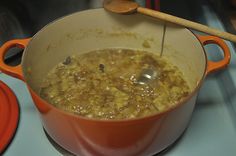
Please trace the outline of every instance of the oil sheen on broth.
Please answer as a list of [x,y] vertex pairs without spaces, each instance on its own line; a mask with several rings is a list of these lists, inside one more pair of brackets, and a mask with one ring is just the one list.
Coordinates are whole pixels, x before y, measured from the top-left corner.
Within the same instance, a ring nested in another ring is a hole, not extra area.
[[[117,49],[105,49],[92,51],[84,54],[68,57],[62,62],[55,66],[47,75],[42,84],[40,93],[41,97],[53,105],[65,111],[73,113],[85,117],[101,119],[124,119],[142,117],[162,112],[172,107],[182,98],[186,97],[190,93],[190,89],[187,83],[184,79],[181,71],[167,60],[149,52],[137,50],[125,49]],[[137,79],[143,70],[151,67],[154,70],[158,71],[158,75],[156,79],[145,85],[137,84]]]

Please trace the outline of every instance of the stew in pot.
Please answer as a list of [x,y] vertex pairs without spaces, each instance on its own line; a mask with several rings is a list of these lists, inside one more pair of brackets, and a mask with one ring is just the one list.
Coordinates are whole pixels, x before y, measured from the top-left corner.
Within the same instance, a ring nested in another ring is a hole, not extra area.
[[[40,96],[53,105],[65,111],[89,118],[106,119],[124,119],[142,117],[164,111],[175,105],[178,101],[187,96],[190,92],[190,88],[184,79],[183,74],[179,69],[166,59],[149,52],[137,50],[115,48],[113,49],[105,49],[92,51],[87,53],[74,56],[68,56],[65,60],[54,67],[45,78],[41,86]],[[150,68],[157,71],[158,75],[156,79],[147,84],[141,84],[137,83],[137,79],[143,70],[147,69]]]

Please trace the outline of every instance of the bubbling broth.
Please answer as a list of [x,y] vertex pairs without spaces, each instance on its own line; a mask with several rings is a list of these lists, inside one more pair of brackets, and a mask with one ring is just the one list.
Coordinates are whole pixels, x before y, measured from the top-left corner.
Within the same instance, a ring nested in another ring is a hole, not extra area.
[[[190,88],[183,77],[183,73],[166,59],[145,51],[126,49],[108,49],[96,50],[83,54],[68,57],[62,62],[55,66],[47,75],[43,81],[40,92],[40,96],[51,104],[65,111],[89,118],[104,119],[125,119],[142,117],[159,113],[164,111],[174,106],[183,98],[189,95],[190,91]],[[144,69],[151,69],[156,70],[158,74],[157,78],[146,84],[138,84],[137,80],[141,73]]]

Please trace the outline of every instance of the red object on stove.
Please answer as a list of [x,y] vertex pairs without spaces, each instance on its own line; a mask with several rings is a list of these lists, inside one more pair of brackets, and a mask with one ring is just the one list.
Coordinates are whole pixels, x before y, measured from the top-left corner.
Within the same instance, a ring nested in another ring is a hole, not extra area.
[[153,0],[154,1],[154,3],[150,2],[153,1],[151,0],[146,0],[146,8],[154,9],[155,10],[160,11],[160,0]]
[[2,153],[8,145],[12,139],[14,135],[18,124],[19,116],[19,108],[16,96],[14,94],[11,90],[7,85],[0,81],[0,153]]

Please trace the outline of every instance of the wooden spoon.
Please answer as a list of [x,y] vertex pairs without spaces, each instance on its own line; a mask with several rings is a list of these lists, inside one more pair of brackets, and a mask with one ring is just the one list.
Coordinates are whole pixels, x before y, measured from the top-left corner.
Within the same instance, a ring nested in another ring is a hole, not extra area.
[[184,19],[167,14],[149,9],[141,7],[135,2],[127,0],[104,0],[103,5],[106,10],[116,13],[123,14],[128,14],[132,13],[137,12],[156,18],[161,19],[161,20],[173,23],[202,32],[217,36],[230,41],[236,42],[236,35],[231,34],[227,32],[224,32],[213,28],[207,27],[209,26],[204,25],[194,22]]

